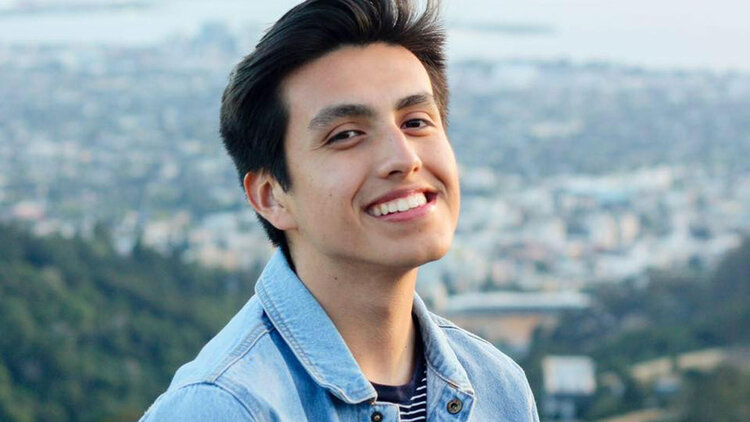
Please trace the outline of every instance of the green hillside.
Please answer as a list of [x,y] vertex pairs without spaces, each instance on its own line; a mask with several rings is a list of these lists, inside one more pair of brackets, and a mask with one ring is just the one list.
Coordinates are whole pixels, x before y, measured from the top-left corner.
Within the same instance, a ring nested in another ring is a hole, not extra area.
[[66,239],[56,236],[37,238],[17,228],[0,224],[0,421],[135,421],[149,404],[167,385],[177,367],[192,358],[204,343],[223,326],[251,295],[256,274],[230,274],[183,264],[177,257],[165,257],[138,245],[130,256],[121,256],[115,253],[104,230],[98,230],[94,239]]

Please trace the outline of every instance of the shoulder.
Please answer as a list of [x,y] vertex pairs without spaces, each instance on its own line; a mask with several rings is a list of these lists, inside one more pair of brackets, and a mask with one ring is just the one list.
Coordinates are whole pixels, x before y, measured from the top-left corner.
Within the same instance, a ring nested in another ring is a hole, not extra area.
[[217,422],[227,420],[254,421],[251,410],[256,407],[252,399],[238,385],[236,378],[238,367],[242,367],[241,372],[253,374],[253,378],[263,377],[265,370],[264,359],[252,359],[261,353],[267,359],[273,357],[275,346],[270,337],[274,330],[264,313],[257,298],[253,297],[246,304],[219,333],[208,342],[193,360],[181,366],[176,372],[167,390],[152,405],[141,420],[142,422],[171,421],[213,420]]
[[521,377],[525,380],[525,375],[523,370],[515,361],[486,340],[458,326],[449,320],[430,312],[430,314],[433,320],[441,329],[453,346],[453,348],[457,355],[464,354],[469,354],[475,357],[476,360],[480,360],[485,364],[492,364]]
[[274,329],[265,315],[257,297],[253,296],[219,333],[206,343],[195,358],[178,369],[168,389],[173,389],[192,384],[205,383],[213,384],[228,370],[249,354],[251,354],[268,338],[268,334]]
[[[432,318],[446,336],[459,361],[466,371],[474,389],[478,399],[486,403],[495,402],[501,405],[504,409],[518,415],[524,415],[530,420],[538,420],[535,401],[524,370],[511,358],[487,341],[444,318],[431,313]],[[498,401],[499,396],[504,399]]]
[[232,421],[255,421],[248,407],[244,404],[231,392],[217,384],[205,383],[186,384],[176,389],[171,389],[160,396],[141,418],[139,422],[157,422],[176,421],[183,422],[211,420],[215,422]]

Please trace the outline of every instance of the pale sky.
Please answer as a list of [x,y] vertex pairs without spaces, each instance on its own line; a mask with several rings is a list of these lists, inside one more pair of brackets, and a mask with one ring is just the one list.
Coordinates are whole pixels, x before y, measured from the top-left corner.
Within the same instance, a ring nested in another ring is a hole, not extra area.
[[[600,60],[655,67],[707,68],[718,70],[734,69],[750,71],[750,56],[747,52],[746,40],[750,40],[750,0],[468,0],[444,0],[444,17],[449,29],[449,57],[453,60],[482,57],[497,58],[530,58],[553,59],[565,58],[577,61]],[[222,20],[239,30],[252,23],[257,27],[266,27],[297,2],[288,0],[212,0],[162,0],[154,2],[155,6],[146,10],[102,11],[87,13],[56,13],[37,15],[0,15],[0,42],[40,42],[153,43],[175,34],[189,34],[196,31],[204,20]],[[543,25],[552,28],[552,33],[522,36],[486,29],[491,26]],[[481,23],[483,30],[470,30],[471,24]],[[9,0],[0,0],[0,5],[9,4]]]

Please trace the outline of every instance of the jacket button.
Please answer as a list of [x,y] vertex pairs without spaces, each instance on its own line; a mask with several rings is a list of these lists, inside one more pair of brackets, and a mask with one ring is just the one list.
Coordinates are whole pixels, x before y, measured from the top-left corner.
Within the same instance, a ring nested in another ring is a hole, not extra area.
[[383,419],[383,415],[379,412],[375,411],[377,412],[372,413],[371,417],[371,421],[374,422],[381,422]]
[[462,402],[458,399],[454,399],[449,401],[447,405],[447,409],[450,414],[456,414],[460,412],[462,408]]

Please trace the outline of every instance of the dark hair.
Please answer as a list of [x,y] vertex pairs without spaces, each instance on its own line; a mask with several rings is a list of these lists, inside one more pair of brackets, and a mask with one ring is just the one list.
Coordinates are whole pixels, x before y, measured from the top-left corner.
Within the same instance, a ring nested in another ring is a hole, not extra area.
[[[444,31],[439,19],[439,0],[426,0],[425,10],[419,15],[410,0],[308,0],[291,9],[268,30],[257,44],[254,51],[239,62],[230,75],[228,84],[222,96],[220,131],[225,147],[235,163],[241,182],[247,172],[266,172],[276,179],[285,191],[292,187],[286,161],[284,142],[288,120],[288,110],[282,99],[281,85],[285,77],[298,68],[342,46],[349,45],[365,45],[378,42],[403,46],[418,58],[428,72],[436,102],[445,125],[447,115],[447,88],[443,47],[445,38]],[[259,219],[272,243],[281,247],[288,260],[292,263],[287,240],[283,232],[258,215]]]

